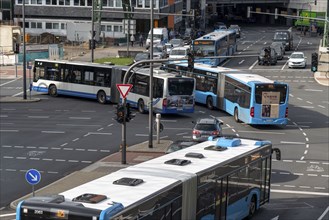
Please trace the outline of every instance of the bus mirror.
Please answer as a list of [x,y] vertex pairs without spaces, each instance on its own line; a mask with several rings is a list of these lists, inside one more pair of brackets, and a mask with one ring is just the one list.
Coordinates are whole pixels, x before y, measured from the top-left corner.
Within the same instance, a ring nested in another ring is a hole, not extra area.
[[273,148],[272,151],[272,153],[275,152],[275,155],[277,160],[281,160],[281,153],[280,149],[276,148]]

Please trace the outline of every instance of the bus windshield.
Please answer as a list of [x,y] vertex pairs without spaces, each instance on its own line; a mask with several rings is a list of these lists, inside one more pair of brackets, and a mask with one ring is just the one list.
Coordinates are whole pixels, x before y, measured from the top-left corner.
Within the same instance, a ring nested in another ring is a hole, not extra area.
[[169,87],[168,89],[169,95],[193,95],[194,87],[194,79],[180,78],[170,78],[168,81]]
[[255,90],[256,102],[258,104],[262,104],[266,101],[262,99],[264,98],[263,92],[264,93],[269,92],[274,93],[278,93],[279,95],[278,99],[279,103],[277,104],[283,104],[286,102],[287,92],[287,86],[285,85],[266,84],[265,84],[260,84],[262,85],[257,85]]
[[196,54],[196,56],[200,57],[213,56],[215,55],[215,49],[214,45],[194,45],[194,50]]

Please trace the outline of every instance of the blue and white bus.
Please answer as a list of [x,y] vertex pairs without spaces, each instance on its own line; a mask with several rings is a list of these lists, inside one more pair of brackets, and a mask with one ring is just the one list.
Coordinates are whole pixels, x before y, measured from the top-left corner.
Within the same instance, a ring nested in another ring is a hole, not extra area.
[[48,219],[59,220],[65,219],[70,220],[135,220],[139,219],[148,220],[213,220],[217,219],[238,220],[253,216],[260,207],[269,202],[270,196],[272,152],[276,152],[277,160],[281,157],[279,149],[274,149],[269,141],[232,137],[221,137],[217,139],[211,139],[195,145],[139,164],[124,168],[115,172],[78,186],[53,196],[41,195],[24,200],[19,203],[16,210],[16,220],[44,220]]
[[186,76],[194,77],[196,80],[195,103],[205,104],[210,109],[216,108],[224,111],[232,115],[237,122],[241,121],[248,124],[259,125],[287,125],[288,110],[289,88],[288,84],[274,81],[256,74],[247,73],[232,69],[221,67],[217,67],[195,63],[193,71],[188,71],[187,63],[172,63],[167,65],[168,71],[177,71]]
[[[52,96],[65,95],[94,99],[103,104],[107,102],[118,103],[120,100],[120,94],[115,84],[121,84],[124,76],[128,68],[125,66],[113,66],[101,64],[84,62],[76,62],[36,59],[34,63],[32,90],[39,92],[45,92]],[[180,76],[159,70],[154,70],[153,99],[153,108],[155,112],[167,114],[184,113],[194,113],[194,101],[195,79],[190,77]],[[130,82],[133,86],[127,97],[127,103],[130,103],[132,107],[136,107],[142,113],[148,110],[149,96],[149,85],[150,77],[149,73],[150,69],[142,68],[134,72],[130,78]]]
[[[194,53],[195,59],[195,63],[203,63],[208,64],[212,66],[217,66],[225,60],[227,59],[225,56],[232,56],[237,50],[236,32],[233,30],[217,30],[207,34],[199,38],[195,39],[192,43],[192,50]],[[218,56],[224,56],[220,58],[207,58],[210,57],[216,57]]]

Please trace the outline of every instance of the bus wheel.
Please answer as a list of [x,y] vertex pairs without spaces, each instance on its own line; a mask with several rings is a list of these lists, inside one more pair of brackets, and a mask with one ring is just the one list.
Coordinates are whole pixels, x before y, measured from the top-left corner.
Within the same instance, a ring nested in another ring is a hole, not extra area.
[[253,195],[249,205],[249,212],[248,219],[251,219],[254,214],[255,214],[256,210],[256,197],[254,196]]
[[236,108],[235,107],[234,114],[234,118],[236,122],[240,122],[238,113],[238,109]]
[[106,102],[106,95],[104,91],[99,91],[97,94],[97,101],[102,104],[105,104]]
[[211,110],[215,109],[214,108],[213,104],[213,100],[211,96],[208,96],[206,102],[207,108]]
[[138,105],[137,108],[138,106],[138,111],[143,114],[144,113],[145,113],[144,107],[145,107],[144,101],[141,99],[138,101]]
[[49,88],[48,92],[50,96],[56,97],[57,95],[57,87],[54,85],[50,85]]

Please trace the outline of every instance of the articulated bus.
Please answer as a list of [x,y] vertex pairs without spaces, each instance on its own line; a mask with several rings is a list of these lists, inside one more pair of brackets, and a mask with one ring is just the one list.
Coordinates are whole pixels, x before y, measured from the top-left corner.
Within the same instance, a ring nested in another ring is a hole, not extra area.
[[216,30],[213,32],[205,35],[199,38],[195,39],[192,43],[192,49],[194,53],[196,63],[203,63],[208,64],[213,66],[217,66],[228,58],[223,57],[219,58],[208,58],[206,57],[227,56],[232,56],[237,50],[236,32],[233,30]]
[[[33,74],[33,79],[32,90],[39,92],[45,92],[52,96],[63,95],[73,96],[94,99],[103,104],[107,102],[118,103],[120,100],[120,95],[115,84],[121,84],[124,76],[128,68],[126,67],[113,66],[101,64],[82,62],[57,61],[51,60],[37,59],[34,63]],[[190,113],[194,112],[194,99],[195,79],[190,77],[180,76],[166,72],[154,70],[153,102],[154,111],[161,113]],[[149,84],[150,78],[149,73],[149,69],[144,68],[133,72],[130,78],[130,82],[133,86],[127,97],[127,102],[138,108],[140,112],[145,112],[148,108],[146,104],[149,103]]]
[[220,137],[215,139],[211,137],[206,141],[184,149],[135,165],[128,167],[63,192],[58,195],[34,197],[21,201],[18,205],[16,211],[16,220],[39,220],[43,219],[90,220],[158,220],[162,219],[171,220],[240,220],[244,218],[253,216],[260,207],[269,201],[270,194],[272,154],[274,151],[278,160],[281,156],[280,150],[273,147],[270,141],[232,137]]
[[287,125],[288,110],[289,88],[288,84],[274,81],[256,74],[245,73],[237,70],[222,67],[218,67],[195,63],[193,71],[189,73],[187,63],[172,63],[164,67],[171,71],[176,71],[187,76],[194,77],[196,80],[195,103],[205,104],[210,109],[216,108],[224,111],[232,115],[237,122],[241,121],[248,124],[259,125]]

